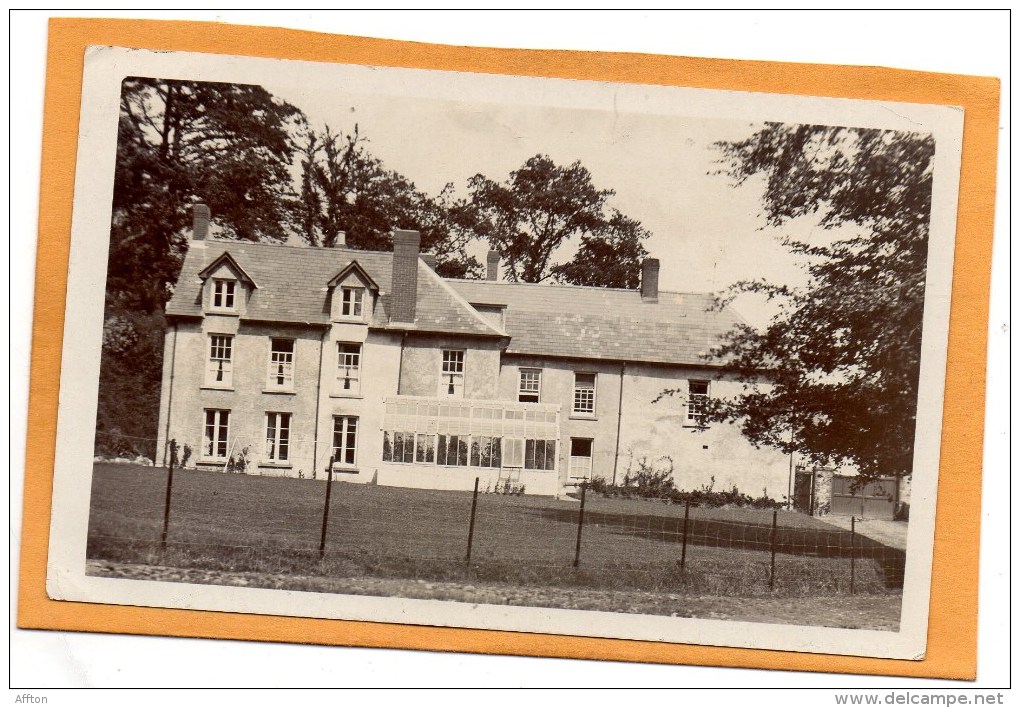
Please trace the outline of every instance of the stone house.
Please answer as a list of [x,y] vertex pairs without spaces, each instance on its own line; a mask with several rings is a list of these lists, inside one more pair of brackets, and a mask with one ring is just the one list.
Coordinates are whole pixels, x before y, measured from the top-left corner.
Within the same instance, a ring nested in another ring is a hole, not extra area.
[[[231,459],[244,461],[247,473],[322,479],[332,459],[334,472],[347,481],[443,489],[471,489],[477,476],[483,489],[509,484],[530,494],[558,494],[593,476],[620,482],[644,465],[672,470],[677,487],[691,489],[709,484],[782,499],[790,479],[790,458],[773,450],[753,448],[732,424],[705,425],[701,413],[705,399],[741,389],[734,374],[705,355],[740,318],[731,308],[713,309],[710,295],[659,291],[657,259],[643,262],[640,290],[499,282],[499,254],[489,252],[487,280],[452,280],[436,275],[431,257],[419,253],[419,233],[395,230],[392,253],[214,240],[208,237],[209,210],[200,204],[195,210],[193,234],[172,299],[168,303],[158,448],[165,461],[169,439],[192,448],[191,463],[200,468],[226,469]],[[654,403],[665,388],[680,391]]]

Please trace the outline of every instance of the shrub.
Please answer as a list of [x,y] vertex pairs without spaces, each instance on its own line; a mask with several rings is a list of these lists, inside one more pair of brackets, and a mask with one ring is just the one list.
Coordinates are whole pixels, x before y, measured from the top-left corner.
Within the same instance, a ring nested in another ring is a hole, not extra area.
[[728,490],[716,491],[714,475],[705,485],[690,491],[677,489],[672,478],[674,468],[673,459],[665,455],[649,465],[645,457],[637,461],[637,472],[627,471],[622,485],[611,485],[602,477],[594,477],[588,484],[588,489],[605,497],[635,497],[677,504],[690,503],[695,506],[714,507],[747,507],[759,509],[783,508],[785,504],[769,497],[764,488],[760,497],[753,497],[740,491],[735,485]]

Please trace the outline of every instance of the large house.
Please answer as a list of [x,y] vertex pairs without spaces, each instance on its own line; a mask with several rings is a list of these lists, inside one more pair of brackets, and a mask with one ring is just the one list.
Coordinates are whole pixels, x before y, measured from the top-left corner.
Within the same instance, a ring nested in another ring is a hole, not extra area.
[[[190,462],[199,467],[226,469],[232,459],[250,473],[323,479],[332,460],[334,473],[349,481],[413,487],[471,490],[477,476],[483,489],[510,486],[530,494],[559,494],[594,476],[621,483],[644,466],[672,470],[677,487],[690,489],[708,484],[781,498],[787,493],[791,460],[777,451],[752,447],[732,424],[705,424],[703,402],[743,386],[729,370],[705,355],[740,318],[731,308],[714,309],[710,295],[659,291],[657,259],[645,260],[639,290],[499,282],[499,254],[489,252],[487,280],[453,280],[437,276],[431,257],[420,254],[418,232],[394,231],[392,253],[214,240],[209,237],[209,210],[200,204],[195,209],[193,235],[174,294],[168,304],[158,448],[166,460],[169,439],[191,448]],[[653,403],[666,388],[679,391]]]

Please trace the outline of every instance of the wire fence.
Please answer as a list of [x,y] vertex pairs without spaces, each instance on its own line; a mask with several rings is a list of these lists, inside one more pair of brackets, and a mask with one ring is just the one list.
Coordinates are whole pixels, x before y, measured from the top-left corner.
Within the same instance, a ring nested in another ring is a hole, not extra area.
[[867,537],[867,523],[852,518],[849,531],[794,511],[741,508],[714,508],[667,500],[608,497],[580,486],[576,500],[494,493],[389,487],[329,480],[302,480],[195,470],[110,464],[95,466],[87,557],[107,561],[289,576],[387,577],[466,582],[487,581],[525,586],[544,585],[735,595],[799,595],[896,593],[902,589],[905,552]]

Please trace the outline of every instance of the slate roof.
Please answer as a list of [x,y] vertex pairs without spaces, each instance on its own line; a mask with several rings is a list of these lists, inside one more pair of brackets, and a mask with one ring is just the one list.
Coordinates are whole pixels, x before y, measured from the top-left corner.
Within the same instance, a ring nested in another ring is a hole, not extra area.
[[718,311],[712,308],[715,299],[709,294],[661,292],[656,303],[642,301],[639,291],[563,285],[524,284],[489,281],[447,280],[468,302],[478,304],[505,305],[504,327],[511,337],[506,353],[517,354],[679,365],[719,366],[722,362],[705,358],[723,335],[744,320],[730,306]]
[[[205,249],[189,249],[174,294],[166,308],[167,316],[202,316],[200,272],[226,252],[258,285],[248,303],[244,319],[286,323],[327,325],[330,321],[328,282],[355,259],[380,289],[380,304],[370,325],[375,328],[510,338],[506,353],[510,354],[680,365],[719,366],[725,362],[707,356],[725,333],[745,321],[730,307],[715,311],[711,294],[660,291],[657,303],[644,302],[637,290],[470,280],[442,279],[419,259],[416,320],[413,326],[389,321],[393,253],[336,248],[326,249],[260,243],[207,240]],[[503,330],[484,320],[469,303],[505,306]]]
[[200,272],[226,252],[258,285],[250,299],[243,319],[286,323],[327,325],[330,321],[328,282],[355,259],[378,286],[381,293],[379,306],[370,325],[375,328],[501,337],[506,334],[487,323],[441,278],[419,259],[418,271],[416,322],[412,325],[389,322],[389,310],[392,275],[392,253],[336,248],[315,248],[248,242],[207,240],[205,249],[189,248],[174,293],[166,308],[167,316],[202,316]]

